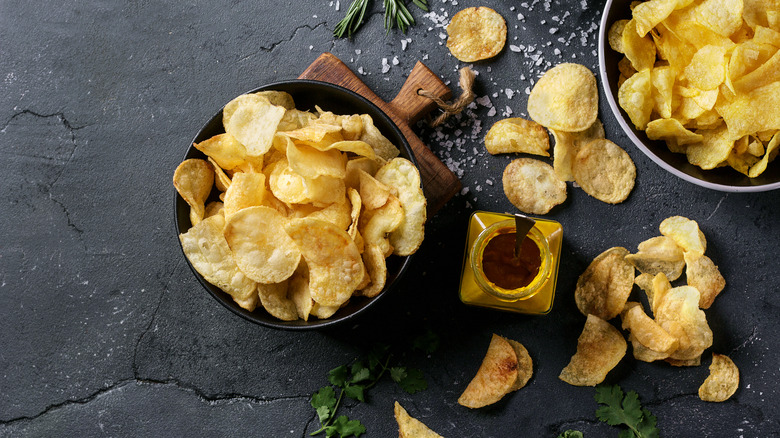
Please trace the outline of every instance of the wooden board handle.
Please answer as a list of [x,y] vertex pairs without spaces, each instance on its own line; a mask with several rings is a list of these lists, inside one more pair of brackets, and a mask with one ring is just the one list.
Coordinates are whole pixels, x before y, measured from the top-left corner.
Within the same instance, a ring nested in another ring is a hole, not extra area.
[[389,103],[395,113],[401,118],[405,120],[408,125],[412,126],[423,117],[435,109],[438,105],[432,100],[417,93],[421,90],[427,90],[435,96],[443,100],[448,100],[452,94],[450,89],[442,82],[440,78],[421,62],[418,61],[396,97]]

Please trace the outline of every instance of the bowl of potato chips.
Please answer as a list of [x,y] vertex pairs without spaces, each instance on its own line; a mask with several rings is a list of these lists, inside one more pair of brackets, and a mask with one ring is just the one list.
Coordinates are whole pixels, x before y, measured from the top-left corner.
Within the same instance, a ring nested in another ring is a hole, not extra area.
[[757,192],[780,188],[780,164],[772,162],[780,149],[780,24],[777,18],[780,11],[759,2],[739,2],[655,0],[632,4],[631,0],[608,0],[602,15],[599,37],[599,60],[602,82],[608,102],[620,125],[639,149],[664,169],[685,180],[710,189],[732,192]]
[[176,229],[184,256],[198,280],[217,301],[240,316],[264,326],[294,330],[320,328],[347,321],[367,310],[395,287],[423,239],[426,216],[426,202],[414,156],[403,134],[386,114],[362,96],[332,84],[308,80],[293,80],[270,84],[238,96],[217,113],[199,131],[174,174]]

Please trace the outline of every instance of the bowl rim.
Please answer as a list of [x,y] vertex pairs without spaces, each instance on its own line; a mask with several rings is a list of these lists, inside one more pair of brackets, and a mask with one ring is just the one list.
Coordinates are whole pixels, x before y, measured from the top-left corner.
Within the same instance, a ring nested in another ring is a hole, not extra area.
[[[330,328],[353,320],[375,306],[377,302],[397,287],[399,281],[408,268],[415,254],[407,256],[390,256],[400,258],[398,272],[385,285],[381,293],[373,297],[357,297],[367,301],[352,312],[338,318],[318,319],[303,321],[264,320],[257,317],[254,313],[239,307],[228,294],[207,281],[194,268],[184,252],[179,236],[182,231],[179,226],[179,203],[184,201],[174,187],[173,192],[173,203],[174,217],[173,226],[182,256],[197,280],[212,297],[230,311],[246,320],[265,327],[290,331],[303,331]],[[351,90],[328,82],[306,79],[290,79],[272,82],[244,92],[234,97],[245,94],[274,89],[281,86],[293,86],[301,84],[316,87],[322,87],[336,93],[343,93],[349,99],[356,99],[374,110],[375,114],[381,117],[385,123],[401,141],[399,148],[414,165],[418,165],[416,158],[408,141],[391,117],[370,100]],[[228,101],[197,130],[179,163],[187,159],[194,149],[193,145],[206,129],[210,125],[221,115]],[[262,306],[257,307],[263,311]],[[269,314],[269,318],[275,318]]]
[[643,141],[637,136],[622,114],[613,94],[608,81],[608,76],[605,51],[608,50],[607,33],[609,29],[609,13],[615,0],[607,0],[601,15],[598,44],[599,44],[598,58],[602,87],[611,110],[624,132],[634,144],[638,148],[650,159],[665,170],[686,181],[702,187],[718,191],[735,193],[762,192],[780,189],[780,181],[766,184],[748,185],[741,186],[715,183],[703,180],[680,170],[670,164],[657,155],[645,145]]

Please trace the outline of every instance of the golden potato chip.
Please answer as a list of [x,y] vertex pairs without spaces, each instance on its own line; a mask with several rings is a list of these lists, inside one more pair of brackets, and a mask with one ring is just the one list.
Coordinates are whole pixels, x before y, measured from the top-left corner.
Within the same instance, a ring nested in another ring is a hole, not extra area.
[[555,140],[553,166],[556,176],[563,181],[574,181],[574,177],[572,173],[572,163],[580,147],[584,144],[596,139],[602,139],[606,136],[601,121],[597,119],[589,128],[583,131],[575,132],[570,132],[551,130]]
[[739,385],[739,370],[732,360],[728,356],[720,354],[713,353],[712,362],[709,368],[710,373],[698,390],[699,398],[704,401],[713,402],[723,402],[730,398],[736,391]]
[[374,151],[376,158],[382,162],[390,160],[398,156],[400,153],[399,149],[389,140],[383,135],[375,125],[370,115],[366,114],[361,114],[360,117],[363,124],[363,131],[359,139],[361,141],[370,145]]
[[710,307],[719,293],[724,289],[726,283],[718,268],[708,256],[687,252],[685,253],[686,275],[688,285],[695,287],[700,293],[700,298],[699,307],[706,309]]
[[743,136],[763,131],[780,129],[780,80],[768,85],[750,91],[750,92],[737,94],[734,100],[727,106],[721,109],[720,113],[729,129],[731,138],[739,138]]
[[653,350],[645,346],[636,339],[633,335],[629,335],[628,340],[632,345],[632,351],[633,357],[637,360],[650,363],[655,361],[668,359],[669,353],[659,352]]
[[724,47],[720,46],[707,45],[698,50],[694,55],[688,66],[684,69],[682,77],[688,81],[690,85],[701,90],[714,90],[725,80],[727,63],[726,50]]
[[196,271],[207,281],[232,296],[236,303],[243,308],[250,311],[255,309],[258,299],[256,288],[256,283],[246,276],[238,267],[226,240],[223,234],[225,220],[222,215],[213,215],[201,221],[186,232],[179,235],[184,253]]
[[389,240],[390,233],[394,232],[400,225],[404,218],[404,211],[399,199],[393,195],[390,195],[385,205],[377,209],[366,209],[360,216],[359,230],[364,239],[367,244],[379,246],[386,257],[393,252],[393,248]]
[[614,368],[624,356],[627,349],[627,344],[621,333],[612,325],[595,315],[589,314],[582,332],[578,339],[577,350],[566,367],[561,372],[558,378],[574,386],[594,386],[602,382],[610,370]]
[[744,6],[742,1],[716,0],[703,0],[693,8],[694,18],[695,22],[701,24],[712,31],[724,37],[728,37],[738,30],[742,24],[742,15]]
[[705,313],[699,308],[700,294],[698,290],[691,286],[680,286],[668,290],[662,297],[654,297],[655,319],[667,332],[678,338],[679,346],[669,357],[673,359],[686,360],[695,358],[701,355],[704,350],[712,345],[713,339],[713,334],[707,322]]
[[636,167],[628,154],[616,144],[606,139],[596,139],[580,147],[572,164],[572,172],[575,180],[586,193],[603,202],[614,204],[623,202],[633,189],[636,176]]
[[401,222],[397,228],[391,232],[389,237],[390,243],[393,247],[393,253],[400,256],[407,256],[413,254],[420,246],[424,238],[424,227],[427,217],[427,202],[422,190],[419,171],[408,159],[398,157],[391,160],[376,172],[375,177],[378,181],[390,187],[400,202],[403,212],[403,216]]
[[314,302],[311,310],[311,314],[320,319],[325,319],[329,318],[335,314],[342,306],[326,306],[316,302]]
[[608,42],[611,48],[615,51],[619,53],[624,53],[622,43],[622,34],[625,27],[629,20],[625,19],[615,21],[612,25],[611,25],[607,35],[608,37]]
[[685,128],[677,119],[671,118],[655,119],[649,122],[646,127],[646,135],[652,140],[673,140],[678,145],[685,145],[702,142],[704,138],[701,134],[695,133]]
[[625,110],[635,127],[640,130],[644,130],[650,119],[651,113],[655,102],[652,93],[652,76],[649,69],[645,69],[637,72],[623,83],[618,90],[618,100],[621,107]]
[[215,161],[222,169],[230,170],[244,163],[246,159],[246,149],[236,138],[227,133],[223,133],[214,136],[199,143],[193,143],[193,146]]
[[348,188],[359,189],[360,185],[360,169],[372,176],[374,175],[380,166],[377,161],[364,157],[347,160],[345,184]]
[[224,208],[224,204],[219,201],[213,201],[206,204],[205,208],[204,219],[205,219],[211,216],[219,214],[224,216],[222,209]]
[[283,91],[273,90],[267,90],[254,93],[259,96],[265,97],[272,105],[281,106],[287,110],[291,110],[295,109],[295,104],[292,96],[288,93]]
[[632,15],[635,22],[636,30],[638,36],[643,37],[650,31],[670,15],[674,10],[685,6],[685,3],[689,3],[692,1],[668,0],[650,0],[638,4],[632,11]]
[[264,206],[253,206],[242,209],[227,217],[224,232],[225,238],[241,271],[251,279],[260,283],[279,283],[290,277],[295,270],[301,258],[301,252],[296,244],[284,231],[286,219],[274,209]]
[[599,254],[579,277],[575,288],[575,300],[578,308],[583,315],[593,314],[605,320],[612,319],[622,311],[633,287],[634,277],[634,267],[625,260],[625,256],[630,253],[623,247],[613,247]]
[[511,153],[525,153],[544,156],[549,156],[549,140],[547,132],[542,126],[535,122],[518,117],[505,119],[500,120],[493,124],[484,138],[484,142],[487,150],[490,154]]
[[769,161],[773,160],[777,155],[780,150],[780,133],[774,135],[772,139],[766,147],[766,151],[764,155],[761,160],[756,163],[755,165],[751,166],[748,175],[750,177],[756,177],[765,171]]
[[273,105],[265,97],[255,94],[246,94],[237,97],[227,104],[223,110],[223,123],[226,133],[230,134],[244,146],[248,156],[261,156],[271,148],[274,134],[278,125],[286,111],[284,107]]
[[265,175],[261,173],[255,173],[239,172],[234,175],[230,186],[225,193],[224,206],[224,214],[226,218],[240,210],[247,207],[263,205],[265,190]]
[[664,297],[672,287],[670,282],[664,273],[658,273],[653,278],[651,284],[651,291],[648,295],[648,297],[652,312],[655,314],[657,310],[657,304],[663,301]]
[[359,192],[362,204],[364,205],[367,210],[374,210],[380,208],[386,204],[392,195],[391,188],[387,185],[379,181],[371,175],[361,169],[360,168],[357,172],[359,176]]
[[340,119],[342,127],[342,135],[346,141],[353,141],[358,140],[362,134],[364,128],[362,118],[356,114],[351,115],[343,115]]
[[387,275],[386,257],[385,252],[379,244],[371,243],[367,243],[362,254],[362,258],[368,277],[369,283],[359,288],[358,294],[370,298],[378,295],[383,290],[386,283]]
[[510,391],[514,391],[523,388],[531,378],[533,373],[533,362],[526,348],[520,343],[510,339],[506,339],[512,346],[516,353],[518,366],[518,374],[515,383],[511,386]]
[[626,24],[623,30],[622,39],[622,44],[623,52],[637,71],[642,71],[651,69],[655,63],[656,55],[656,48],[652,39],[648,36],[640,36],[635,19],[631,19]]
[[674,84],[676,79],[675,75],[676,73],[671,66],[659,66],[651,69],[651,80],[653,87],[652,93],[654,104],[653,109],[659,114],[662,119],[672,117],[672,112],[674,108]]
[[[288,296],[292,301],[295,307],[298,318],[308,321],[310,315],[314,304],[309,287],[308,271],[306,269],[305,274],[299,268],[288,280]],[[301,265],[305,265],[305,263],[301,263]]]
[[660,354],[667,354],[662,359],[666,357],[678,347],[678,340],[665,331],[662,327],[646,314],[640,304],[636,302],[627,303],[626,309],[622,313],[622,327],[630,331],[636,341],[651,350]]
[[410,416],[406,410],[395,400],[394,407],[394,413],[399,429],[399,438],[441,438],[441,436],[430,429],[420,421]]
[[[351,206],[350,215],[350,224],[348,228],[348,233],[353,240],[355,240],[358,229],[360,214],[362,210],[362,200],[358,191],[348,186],[347,191],[347,195]],[[359,245],[358,249],[362,251]]]
[[334,150],[322,151],[306,145],[297,145],[293,142],[288,142],[286,153],[289,168],[295,172],[305,178],[313,179],[322,176],[326,176],[338,178],[344,178],[346,175],[346,167],[347,157],[338,150]]
[[362,259],[354,242],[346,232],[329,222],[310,218],[291,219],[283,228],[299,250],[309,269],[309,287],[312,298],[318,303],[325,306],[339,306],[347,301],[363,278],[364,269]]
[[215,174],[214,178],[214,182],[216,187],[219,191],[223,192],[227,190],[231,183],[231,179],[219,165],[211,157],[207,157],[210,164],[211,164]]
[[504,193],[512,204],[525,213],[536,214],[546,214],[555,206],[566,200],[566,184],[557,178],[553,168],[548,164],[541,161],[529,158],[518,158],[508,164],[504,171],[502,180]]
[[517,354],[513,346],[506,338],[493,334],[488,350],[476,374],[459,398],[458,403],[463,406],[474,409],[483,407],[497,402],[512,390],[517,381],[519,369]]
[[294,300],[288,297],[288,281],[286,280],[280,283],[268,284],[258,283],[257,287],[259,299],[262,306],[268,313],[277,318],[284,321],[292,321],[298,319],[298,312]]
[[298,143],[316,148],[320,150],[324,150],[334,143],[343,141],[342,128],[340,124],[335,124],[327,123],[321,119],[312,120],[308,125],[295,130],[282,132],[283,135],[293,139]]
[[307,126],[318,117],[311,112],[294,109],[288,109],[280,121],[277,127],[277,132],[293,131]]
[[177,166],[173,178],[173,184],[179,194],[182,198],[190,207],[190,221],[192,225],[195,225],[203,219],[205,211],[205,202],[210,193],[214,183],[214,172],[211,165],[204,160],[198,159],[187,159]]
[[706,240],[704,235],[700,230],[697,222],[681,216],[672,216],[662,221],[658,228],[661,234],[674,240],[679,247],[684,251],[700,255],[704,254],[706,247]]
[[528,98],[527,108],[529,116],[535,121],[546,128],[570,132],[582,131],[590,127],[596,120],[598,113],[598,90],[595,77],[591,71],[583,65],[571,63],[562,63],[545,72],[541,78],[535,84]]
[[646,273],[654,276],[662,271],[670,281],[674,281],[681,275],[685,266],[685,262],[682,249],[671,238],[664,236],[659,236],[644,241],[639,244],[637,253],[627,255],[626,260],[642,273]]
[[502,50],[506,42],[507,28],[504,18],[493,9],[486,7],[470,7],[457,12],[452,18],[446,29],[448,35],[447,46],[453,56],[464,62],[473,62],[494,57]]

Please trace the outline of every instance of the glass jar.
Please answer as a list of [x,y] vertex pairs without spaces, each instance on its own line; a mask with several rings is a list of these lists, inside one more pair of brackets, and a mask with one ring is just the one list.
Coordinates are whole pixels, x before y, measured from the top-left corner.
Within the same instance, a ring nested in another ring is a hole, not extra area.
[[541,262],[538,272],[527,285],[516,289],[506,289],[497,285],[486,277],[482,263],[482,258],[485,248],[490,240],[499,234],[515,231],[515,224],[513,215],[480,211],[475,211],[470,218],[459,294],[462,302],[469,305],[528,314],[546,314],[551,311],[555,293],[562,241],[562,227],[559,222],[538,218],[532,218],[537,222],[527,235],[526,239],[531,239],[539,249]]

